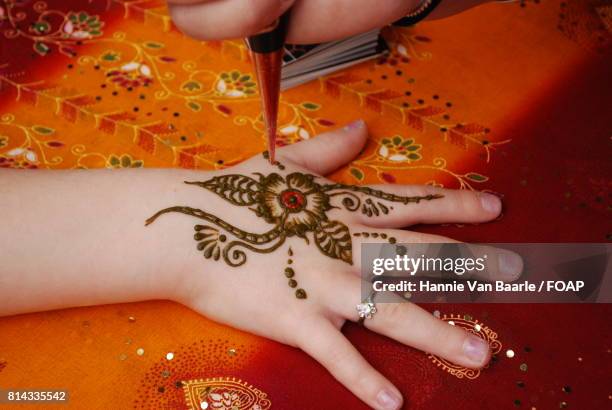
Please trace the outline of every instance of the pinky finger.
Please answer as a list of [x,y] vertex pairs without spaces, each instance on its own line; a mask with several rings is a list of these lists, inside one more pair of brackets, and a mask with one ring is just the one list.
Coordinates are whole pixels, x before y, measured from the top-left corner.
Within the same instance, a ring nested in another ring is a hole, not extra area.
[[360,399],[373,408],[380,410],[395,410],[401,408],[403,400],[397,388],[367,362],[356,349],[332,323],[326,320],[320,320],[315,323],[316,329],[309,329],[308,334],[305,334],[299,344],[301,349],[323,365],[335,378]]

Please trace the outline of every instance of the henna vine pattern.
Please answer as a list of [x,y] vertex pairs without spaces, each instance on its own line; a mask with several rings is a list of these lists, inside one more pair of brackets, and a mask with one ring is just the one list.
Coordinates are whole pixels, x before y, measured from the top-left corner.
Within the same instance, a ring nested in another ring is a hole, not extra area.
[[[340,184],[318,183],[315,176],[298,172],[289,173],[286,177],[273,172],[268,174],[254,173],[254,177],[236,174],[217,176],[203,182],[184,182],[209,190],[233,205],[249,207],[255,214],[272,226],[267,232],[254,233],[243,230],[206,211],[185,206],[175,206],[163,209],[147,219],[145,225],[151,224],[160,216],[167,213],[178,212],[206,221],[211,225],[195,225],[194,239],[198,242],[197,248],[208,259],[218,260],[222,258],[228,265],[235,267],[243,265],[247,259],[247,251],[263,254],[273,252],[283,245],[288,238],[294,237],[303,238],[308,244],[312,240],[320,251],[326,256],[352,264],[352,243],[349,228],[342,222],[328,219],[327,211],[340,207],[331,205],[336,197],[341,198],[339,205],[351,212],[359,211],[368,216],[373,217],[389,213],[393,208],[388,202],[405,204],[440,198],[442,195],[412,196],[400,196],[367,187]],[[285,271],[291,287],[297,287],[293,269],[288,267]],[[306,291],[297,288],[296,297],[301,299],[306,298]]]

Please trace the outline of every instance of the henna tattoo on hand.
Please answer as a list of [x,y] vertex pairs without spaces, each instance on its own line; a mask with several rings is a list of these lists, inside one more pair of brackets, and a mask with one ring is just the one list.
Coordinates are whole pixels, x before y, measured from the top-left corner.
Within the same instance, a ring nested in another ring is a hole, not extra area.
[[[338,207],[331,204],[336,197],[341,198],[340,205],[345,209],[352,212],[359,211],[371,218],[390,213],[393,208],[389,203],[406,204],[441,198],[441,195],[412,196],[399,196],[368,187],[339,184],[317,183],[314,175],[295,172],[282,176],[275,172],[267,174],[254,173],[252,177],[236,174],[217,176],[202,182],[184,181],[189,185],[199,186],[212,192],[233,205],[249,207],[255,214],[272,226],[266,233],[256,233],[245,231],[206,211],[185,206],[175,206],[162,209],[146,220],[145,225],[151,224],[161,215],[173,212],[183,213],[205,221],[211,225],[195,225],[194,239],[198,242],[197,249],[202,252],[205,258],[217,261],[221,258],[230,266],[236,267],[244,264],[247,259],[246,251],[263,254],[272,252],[282,246],[289,237],[300,237],[308,243],[313,240],[317,248],[326,256],[352,264],[352,242],[349,228],[342,222],[328,219],[327,212]],[[288,267],[284,273],[291,272],[289,285],[297,286],[293,269]],[[303,299],[307,297],[304,289],[297,289],[295,293],[297,298]]]

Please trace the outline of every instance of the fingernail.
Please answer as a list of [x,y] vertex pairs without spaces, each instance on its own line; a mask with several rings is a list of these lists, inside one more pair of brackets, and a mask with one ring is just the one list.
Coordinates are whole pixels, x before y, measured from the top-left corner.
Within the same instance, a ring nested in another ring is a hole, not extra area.
[[391,390],[383,389],[378,394],[376,399],[381,409],[388,410],[395,410],[399,409],[402,403],[402,398],[395,392]]
[[352,131],[356,130],[361,129],[365,126],[365,122],[364,121],[360,119],[352,122],[346,125],[344,128],[347,131]]
[[488,355],[489,351],[489,346],[487,342],[480,338],[476,336],[472,335],[468,335],[465,340],[463,346],[463,351],[464,355],[472,361],[477,364],[482,364]]
[[499,254],[498,259],[498,265],[500,274],[504,277],[508,279],[515,279],[519,277],[522,272],[523,268],[523,262],[521,257],[517,254],[508,252]]
[[481,205],[484,210],[490,213],[494,214],[498,214],[501,210],[501,200],[496,196],[491,194],[485,193],[480,194]]

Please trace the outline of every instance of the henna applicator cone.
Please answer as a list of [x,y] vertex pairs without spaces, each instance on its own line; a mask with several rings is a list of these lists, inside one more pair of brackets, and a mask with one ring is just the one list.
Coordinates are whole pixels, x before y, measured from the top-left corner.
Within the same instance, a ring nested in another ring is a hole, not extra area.
[[281,73],[283,60],[284,48],[288,25],[290,11],[286,11],[281,17],[263,31],[246,39],[247,46],[250,50],[256,73],[261,101],[267,139],[267,144],[270,162],[274,164],[277,129],[277,122],[280,94]]

